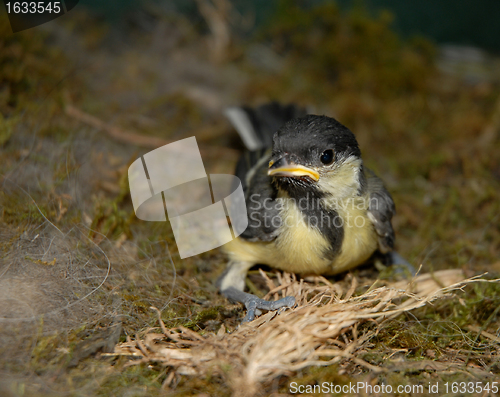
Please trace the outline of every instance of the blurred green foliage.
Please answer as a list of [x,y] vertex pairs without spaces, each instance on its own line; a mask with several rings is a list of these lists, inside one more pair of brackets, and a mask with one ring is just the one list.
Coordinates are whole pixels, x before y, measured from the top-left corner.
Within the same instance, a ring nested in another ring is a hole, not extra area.
[[65,60],[60,51],[55,47],[47,46],[47,35],[42,33],[36,34],[28,31],[12,34],[9,23],[4,14],[0,18],[0,111],[5,117],[9,116],[15,111],[26,110],[35,97],[39,101],[48,95],[57,85],[62,77],[63,69]]
[[346,13],[340,11],[336,3],[328,3],[313,8],[308,12],[304,12],[303,8],[286,0],[281,0],[272,23],[267,26],[262,34],[262,38],[271,42],[274,50],[279,54],[286,57],[293,66],[291,72],[311,79],[312,84],[322,85],[324,97],[329,96],[327,91],[333,83],[340,90],[368,91],[382,98],[394,96],[421,89],[426,83],[433,70],[434,47],[423,38],[406,44],[391,30],[392,16],[389,12],[383,12],[375,19],[363,8],[356,8]]

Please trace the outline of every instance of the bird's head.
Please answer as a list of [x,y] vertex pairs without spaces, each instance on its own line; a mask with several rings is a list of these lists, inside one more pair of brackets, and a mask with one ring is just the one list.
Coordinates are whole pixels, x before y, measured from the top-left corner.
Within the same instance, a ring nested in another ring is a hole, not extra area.
[[273,138],[273,148],[268,173],[280,189],[295,197],[311,192],[318,196],[332,196],[336,198],[349,198],[360,193],[363,183],[363,178],[361,154],[354,134],[347,128],[334,119],[324,116],[309,115],[304,117],[292,120],[283,125],[275,134]]

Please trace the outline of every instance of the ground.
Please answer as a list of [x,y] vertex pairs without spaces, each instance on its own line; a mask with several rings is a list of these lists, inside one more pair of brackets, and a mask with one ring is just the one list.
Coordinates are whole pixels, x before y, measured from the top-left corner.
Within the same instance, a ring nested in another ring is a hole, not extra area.
[[[153,9],[140,12],[118,28],[99,21],[84,11],[13,36],[6,20],[0,20],[0,234],[1,394],[14,396],[69,395],[237,395],[237,385],[228,382],[224,372],[200,377],[174,373],[171,367],[152,362],[130,366],[131,357],[109,355],[117,344],[142,338],[149,330],[160,326],[155,306],[168,330],[181,326],[203,336],[236,330],[244,314],[241,306],[229,304],[217,291],[214,282],[225,267],[226,258],[220,249],[180,260],[169,222],[145,222],[135,218],[128,190],[127,168],[136,158],[161,144],[196,135],[208,173],[231,173],[242,148],[238,136],[222,115],[224,107],[238,104],[257,105],[272,100],[297,103],[314,113],[331,115],[353,130],[359,142],[365,163],[382,177],[394,198],[398,212],[394,220],[398,252],[425,274],[447,269],[461,269],[467,278],[489,272],[484,278],[493,279],[500,273],[500,78],[497,58],[483,54],[470,58],[451,57],[447,51],[423,38],[400,38],[392,32],[390,14],[370,16],[361,10],[342,13],[330,4],[304,12],[294,8],[278,14],[265,27],[244,33],[244,24],[220,9],[215,17],[201,11],[205,22],[191,23],[187,18]],[[462,381],[491,381],[499,375],[499,286],[494,283],[475,283],[446,298],[383,322],[361,322],[356,332],[371,337],[356,355],[367,366],[349,358],[328,366],[308,366],[261,383],[255,393],[262,395],[289,393],[291,382],[314,386],[326,381],[341,385],[360,380],[408,385]],[[399,279],[390,269],[367,266],[329,280],[347,286],[358,279],[354,295],[365,294],[377,279],[382,285]],[[248,287],[262,296],[269,286],[256,269],[249,278]],[[211,17],[224,24],[222,31],[211,29]],[[462,365],[458,371],[442,363]],[[432,368],[419,363],[435,362]]]

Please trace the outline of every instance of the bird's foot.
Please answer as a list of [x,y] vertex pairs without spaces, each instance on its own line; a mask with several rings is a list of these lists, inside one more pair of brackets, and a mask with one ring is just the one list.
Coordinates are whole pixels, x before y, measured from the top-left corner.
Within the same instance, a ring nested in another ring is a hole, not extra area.
[[247,315],[243,318],[242,323],[253,321],[259,309],[266,310],[276,310],[285,307],[293,307],[295,304],[295,299],[292,295],[275,301],[269,301],[259,298],[255,295],[243,292],[233,287],[229,287],[220,292],[231,301],[243,303],[247,310]]
[[396,271],[396,273],[403,273],[407,278],[411,278],[417,275],[417,271],[413,265],[408,262],[405,258],[395,251],[392,251],[389,253],[390,257],[390,262],[393,267]]

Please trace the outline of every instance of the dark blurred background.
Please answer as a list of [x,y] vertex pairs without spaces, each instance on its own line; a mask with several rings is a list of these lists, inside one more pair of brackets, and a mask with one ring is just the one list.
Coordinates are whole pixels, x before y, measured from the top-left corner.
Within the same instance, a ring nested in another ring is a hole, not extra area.
[[[412,1],[390,0],[339,0],[335,2],[344,10],[354,7],[365,7],[376,14],[381,10],[389,10],[395,17],[393,26],[396,31],[405,37],[410,37],[416,35],[423,35],[441,44],[455,44],[479,47],[500,54],[500,32],[497,21],[500,17],[500,2],[495,0],[462,1],[446,0],[428,0]],[[134,0],[80,0],[79,6],[88,8],[105,19],[117,23],[126,15],[142,8],[146,2]],[[257,0],[251,1],[235,0],[231,2],[240,13],[245,15],[252,14],[256,20],[252,28],[258,28],[267,23],[276,11],[279,1]],[[149,0],[163,9],[180,12],[194,22],[200,23],[202,19],[194,0]],[[296,0],[295,4],[307,9],[323,3],[333,3],[327,0]]]

